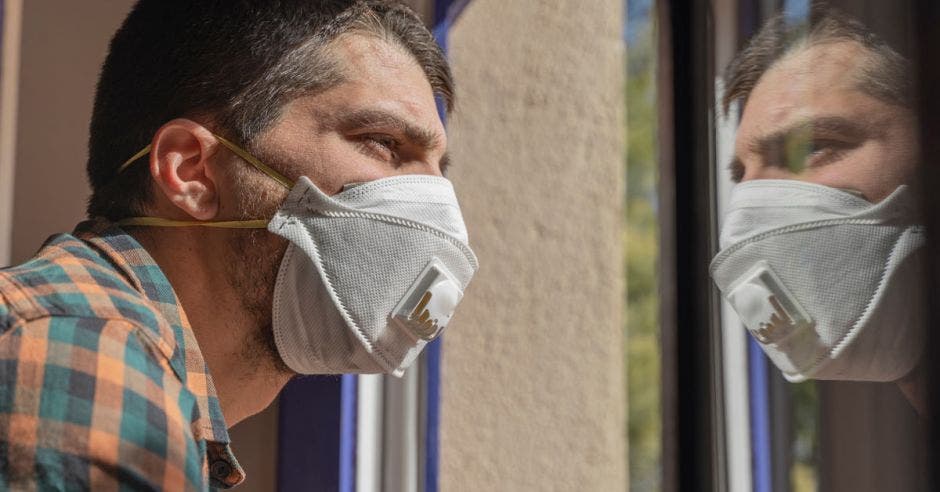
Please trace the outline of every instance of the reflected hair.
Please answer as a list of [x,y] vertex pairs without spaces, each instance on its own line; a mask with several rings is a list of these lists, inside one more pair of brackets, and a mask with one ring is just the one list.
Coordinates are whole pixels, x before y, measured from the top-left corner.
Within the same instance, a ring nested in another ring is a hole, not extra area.
[[869,55],[857,75],[859,89],[871,96],[889,104],[910,108],[914,107],[911,69],[908,61],[877,35],[860,22],[844,13],[821,2],[815,2],[811,8],[812,20],[808,23],[793,23],[782,12],[769,19],[726,68],[724,76],[725,87],[722,99],[722,109],[727,114],[732,103],[739,100],[742,108],[762,76],[776,63],[791,53],[817,45],[845,41],[856,42],[868,51]]

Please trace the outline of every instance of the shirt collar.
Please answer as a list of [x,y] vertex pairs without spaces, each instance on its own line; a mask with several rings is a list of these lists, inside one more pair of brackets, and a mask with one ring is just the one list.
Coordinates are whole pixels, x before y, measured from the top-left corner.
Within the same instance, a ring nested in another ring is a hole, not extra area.
[[153,338],[167,358],[172,369],[197,400],[199,416],[192,422],[194,437],[224,446],[208,446],[210,468],[221,459],[231,462],[230,479],[223,482],[233,481],[243,474],[227,445],[230,441],[217,393],[206,362],[201,352],[191,326],[171,284],[155,261],[139,242],[122,229],[106,221],[94,220],[80,223],[72,234],[96,247],[153,306],[167,322],[157,327],[149,326],[147,335]]

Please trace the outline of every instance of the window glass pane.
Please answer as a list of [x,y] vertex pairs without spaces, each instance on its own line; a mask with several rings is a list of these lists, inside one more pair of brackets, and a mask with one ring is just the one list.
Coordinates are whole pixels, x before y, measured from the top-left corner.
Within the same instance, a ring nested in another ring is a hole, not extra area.
[[[924,340],[922,286],[925,235],[918,209],[921,198],[914,177],[920,163],[916,98],[912,82],[911,1],[714,0],[715,111],[716,166],[720,248],[709,269],[723,299],[722,326],[728,480],[734,490],[926,490],[923,384],[918,365]],[[734,442],[748,446],[749,459],[736,458]]]
[[627,303],[626,324],[628,387],[629,465],[630,491],[653,491],[661,489],[661,438],[659,312],[657,267],[658,263],[657,175],[656,136],[656,32],[653,0],[629,0],[625,33],[628,51],[626,99],[628,136],[625,258],[627,277]]

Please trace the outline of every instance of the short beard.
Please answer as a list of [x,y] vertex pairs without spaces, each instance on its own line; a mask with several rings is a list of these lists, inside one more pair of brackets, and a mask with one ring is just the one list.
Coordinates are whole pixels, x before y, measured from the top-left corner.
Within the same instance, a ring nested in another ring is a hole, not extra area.
[[[230,242],[230,257],[226,263],[228,283],[237,294],[243,308],[251,321],[252,331],[243,339],[241,356],[257,371],[273,371],[275,375],[296,374],[284,362],[277,349],[273,328],[272,318],[274,290],[281,260],[287,248],[287,241],[262,229],[252,230],[240,229],[231,231]],[[279,203],[272,195],[270,184],[265,182],[266,178],[253,170],[243,168],[236,171],[235,179],[239,190],[253,190],[241,193],[238,215],[240,220],[249,220],[273,217]]]
[[227,264],[229,283],[238,296],[243,308],[250,318],[253,328],[242,344],[242,357],[257,369],[272,369],[277,373],[294,374],[279,355],[274,336],[272,320],[273,293],[281,259],[286,248],[286,241],[280,238],[272,237],[266,230],[255,231],[233,231],[233,236],[230,243],[232,247],[232,259]]

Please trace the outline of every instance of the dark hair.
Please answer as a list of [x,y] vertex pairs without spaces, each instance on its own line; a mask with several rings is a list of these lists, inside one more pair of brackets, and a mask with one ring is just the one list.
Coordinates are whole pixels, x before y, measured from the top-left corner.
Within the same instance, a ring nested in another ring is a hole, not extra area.
[[851,41],[861,44],[871,55],[858,76],[859,88],[874,97],[887,103],[913,108],[912,76],[907,60],[863,24],[840,11],[818,1],[812,5],[810,25],[789,22],[782,12],[770,18],[727,67],[724,77],[725,87],[722,102],[723,110],[727,112],[732,102],[740,100],[743,106],[747,101],[751,92],[765,72],[786,55],[799,49],[824,43]]
[[448,112],[453,108],[454,90],[449,66],[439,46],[414,12],[398,2],[378,0],[139,0],[114,36],[98,82],[90,130],[87,171],[92,190],[87,214],[113,220],[142,213],[152,194],[148,166],[136,165],[117,175],[117,169],[127,159],[149,143],[160,126],[176,117],[208,118],[217,130],[246,146],[277,119],[284,104],[301,95],[328,89],[342,81],[342,73],[324,48],[341,34],[357,32],[377,35],[406,49],[422,68],[436,97]]

